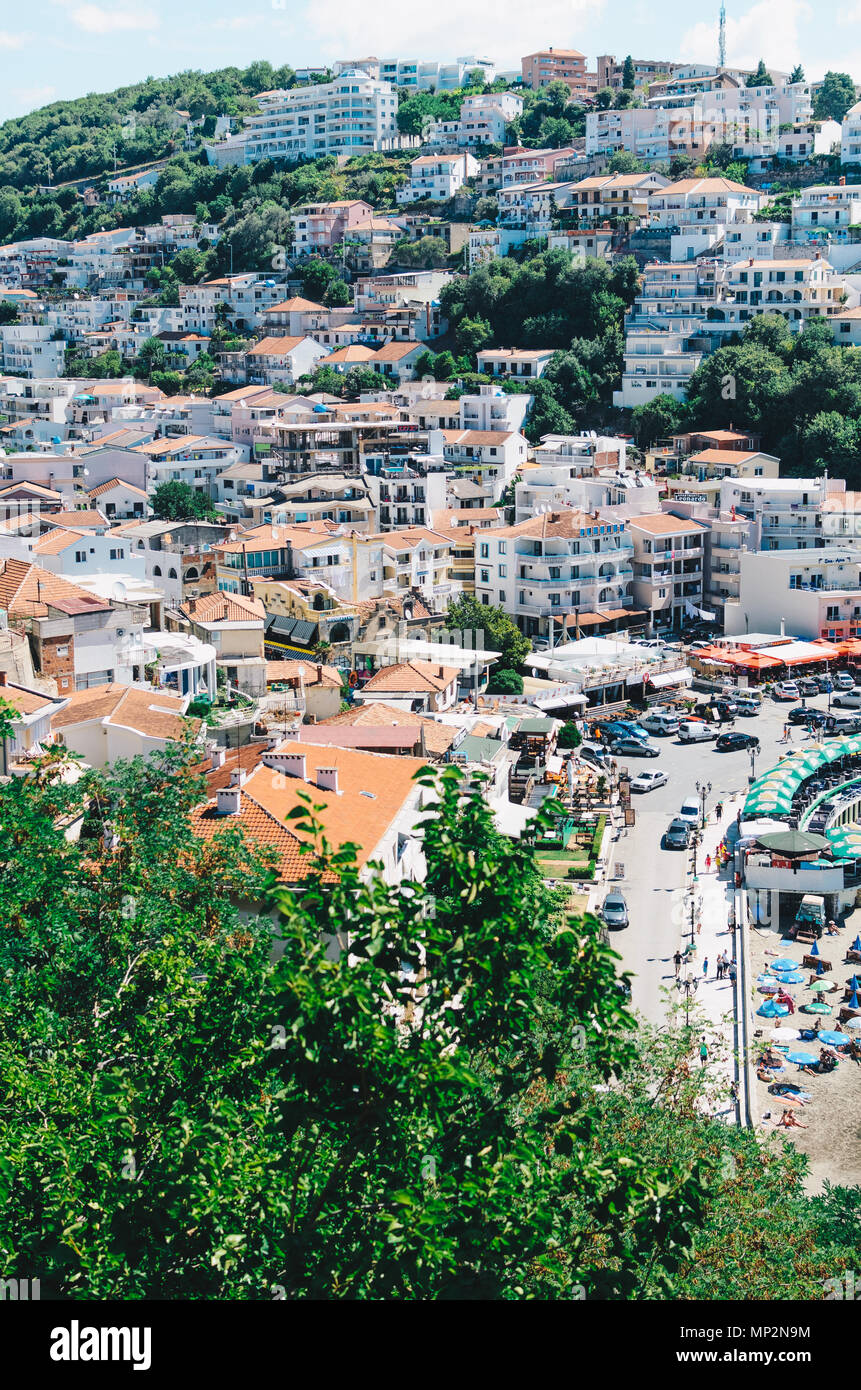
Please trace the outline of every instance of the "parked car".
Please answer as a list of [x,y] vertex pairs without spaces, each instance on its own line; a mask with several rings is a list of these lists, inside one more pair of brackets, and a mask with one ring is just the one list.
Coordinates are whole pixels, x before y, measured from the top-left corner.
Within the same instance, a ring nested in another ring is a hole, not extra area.
[[663,847],[669,849],[687,849],[690,841],[690,827],[687,822],[679,818],[675,818],[671,822],[666,831],[663,838]]
[[811,677],[796,680],[796,684],[801,695],[805,697],[816,696],[819,692],[819,686],[817,680]]
[[612,890],[606,894],[602,905],[601,914],[607,926],[621,928],[627,927],[629,923],[628,911],[626,901],[620,890]]
[[668,779],[666,772],[658,770],[648,770],[636,775],[631,781],[631,790],[645,793],[667,783]]
[[861,687],[854,687],[849,690],[842,690],[832,696],[832,707],[837,708],[861,708]]
[[700,826],[701,814],[701,805],[699,797],[693,794],[684,799],[677,817],[690,826],[697,829]]
[[613,740],[610,745],[610,751],[613,756],[637,757],[641,756],[654,758],[659,756],[660,750],[657,745],[631,736]]
[[680,725],[678,736],[681,742],[688,743],[713,740],[718,736],[719,729],[718,725],[700,720],[687,720]]
[[642,717],[642,727],[652,734],[670,735],[678,732],[680,725],[679,715],[668,712],[660,712],[654,711]]
[[820,726],[825,724],[828,716],[825,711],[801,705],[793,708],[788,715],[788,721],[793,724]]
[[775,684],[772,689],[772,698],[777,701],[795,701],[801,697],[801,693],[796,682],[792,681],[783,682]]
[[849,715],[828,716],[824,729],[829,736],[842,736],[861,732],[861,717]]
[[609,760],[609,752],[606,744],[601,744],[583,741],[576,750],[578,756],[591,764],[600,768],[605,767]]
[[834,683],[831,677],[827,675],[821,675],[814,678],[816,681],[819,693],[830,693],[834,688]]
[[758,752],[760,748],[760,740],[755,736],[741,732],[731,731],[720,735],[716,741],[715,749],[722,752],[753,748]]
[[737,711],[740,716],[749,717],[755,716],[760,713],[761,704],[745,696],[740,696],[737,701]]
[[847,671],[838,671],[833,677],[834,688],[839,691],[844,691],[851,690],[855,683],[852,675]]
[[630,737],[648,740],[648,731],[641,725],[633,721],[617,720],[612,720],[602,724],[597,724],[593,727],[601,732],[601,736],[609,739]]

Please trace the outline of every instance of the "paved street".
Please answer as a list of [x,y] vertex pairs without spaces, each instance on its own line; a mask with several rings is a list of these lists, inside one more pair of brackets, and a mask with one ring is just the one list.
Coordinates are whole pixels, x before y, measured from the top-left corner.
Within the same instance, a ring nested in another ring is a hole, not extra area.
[[[660,759],[618,759],[633,771],[661,769],[668,773],[669,782],[651,793],[633,795],[637,824],[621,834],[614,847],[608,882],[623,889],[629,907],[630,927],[611,933],[612,945],[622,956],[622,967],[633,972],[633,1005],[650,1021],[660,1023],[665,1012],[660,990],[674,980],[672,956],[681,939],[684,908],[683,889],[688,853],[660,848],[663,833],[686,797],[695,793],[696,781],[712,783],[706,806],[712,813],[716,802],[746,791],[751,761],[747,751],[719,753],[711,742],[684,746],[675,738],[654,738],[663,750]],[[792,703],[777,703],[766,697],[759,716],[736,718],[735,730],[753,733],[761,740],[761,751],[756,760],[756,775],[768,770],[790,746],[778,743]],[[792,736],[795,747],[808,742],[804,729],[794,726]],[[827,708],[827,695],[807,699],[810,707]],[[599,886],[594,898],[599,907],[606,888]],[[621,864],[625,872],[618,880],[613,873]]]

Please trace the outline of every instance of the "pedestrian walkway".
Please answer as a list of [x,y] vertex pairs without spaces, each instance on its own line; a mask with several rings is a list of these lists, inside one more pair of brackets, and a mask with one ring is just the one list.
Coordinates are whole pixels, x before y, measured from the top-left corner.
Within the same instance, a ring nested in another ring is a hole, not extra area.
[[[680,971],[680,980],[693,976],[697,982],[694,999],[707,1020],[706,1036],[709,1054],[708,1064],[720,1097],[715,1113],[730,1123],[736,1123],[737,1107],[731,1096],[731,1083],[740,1079],[736,1067],[735,985],[730,977],[718,978],[718,958],[725,954],[730,962],[735,958],[735,933],[729,924],[734,908],[734,869],[732,857],[721,871],[717,866],[717,851],[728,830],[734,835],[737,809],[744,803],[742,795],[734,800],[724,800],[720,821],[713,810],[703,830],[696,857],[697,875],[688,873],[685,924],[681,948],[683,953],[690,944],[691,897],[694,902],[694,952],[689,951]],[[694,1050],[698,1051],[700,1041],[697,1037]]]

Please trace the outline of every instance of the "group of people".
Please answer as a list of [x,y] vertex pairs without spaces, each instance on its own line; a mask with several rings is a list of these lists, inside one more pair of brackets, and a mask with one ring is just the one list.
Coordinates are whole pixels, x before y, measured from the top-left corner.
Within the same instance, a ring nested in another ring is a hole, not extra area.
[[726,951],[723,951],[718,957],[716,964],[716,977],[719,981],[725,978],[735,979],[735,961],[730,959]]

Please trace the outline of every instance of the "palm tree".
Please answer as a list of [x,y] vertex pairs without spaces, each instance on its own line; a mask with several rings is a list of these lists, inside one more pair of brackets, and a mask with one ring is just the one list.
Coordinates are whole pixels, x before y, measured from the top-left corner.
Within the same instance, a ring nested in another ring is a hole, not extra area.
[[329,641],[322,639],[315,644],[314,651],[314,655],[317,661],[323,664],[327,663],[332,651],[332,646]]

